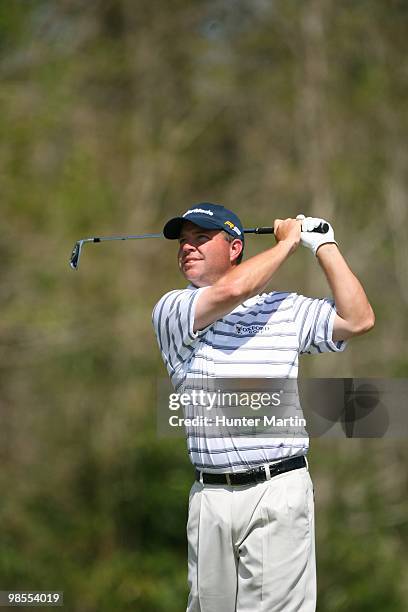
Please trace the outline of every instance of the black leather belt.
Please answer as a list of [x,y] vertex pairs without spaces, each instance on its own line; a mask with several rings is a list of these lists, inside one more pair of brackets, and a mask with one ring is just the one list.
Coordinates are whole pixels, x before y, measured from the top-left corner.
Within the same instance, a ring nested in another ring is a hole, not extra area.
[[[262,482],[268,480],[265,466],[261,466],[244,472],[230,473],[214,473],[202,472],[196,469],[196,480],[208,484],[239,485],[243,485]],[[273,464],[269,464],[269,472],[271,478],[279,474],[306,467],[306,461],[304,456],[297,456]]]

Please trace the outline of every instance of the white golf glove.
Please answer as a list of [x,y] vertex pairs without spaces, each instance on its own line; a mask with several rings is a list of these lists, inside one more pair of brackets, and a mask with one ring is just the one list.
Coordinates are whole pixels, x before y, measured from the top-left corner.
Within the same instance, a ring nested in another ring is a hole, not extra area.
[[[324,219],[311,217],[306,217],[302,214],[298,214],[296,218],[298,220],[302,220],[301,233],[301,244],[313,251],[315,257],[319,247],[324,244],[331,243],[337,244],[334,238],[334,231],[331,225],[326,221]],[[313,229],[326,222],[329,227],[328,231],[325,233],[318,233],[313,231]]]

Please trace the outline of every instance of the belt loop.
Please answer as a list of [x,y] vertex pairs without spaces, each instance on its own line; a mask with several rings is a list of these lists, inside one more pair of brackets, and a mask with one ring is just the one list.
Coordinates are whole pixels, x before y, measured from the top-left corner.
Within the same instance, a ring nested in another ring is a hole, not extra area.
[[203,477],[203,473],[200,469],[199,472],[199,482],[202,484],[204,484]]
[[226,481],[228,486],[232,485],[231,484],[230,474],[228,473],[225,474],[226,478]]
[[269,464],[265,464],[264,467],[266,479],[267,481],[271,479],[270,468]]
[[309,472],[309,466],[308,461],[306,455],[304,455],[304,458],[306,463],[306,467]]

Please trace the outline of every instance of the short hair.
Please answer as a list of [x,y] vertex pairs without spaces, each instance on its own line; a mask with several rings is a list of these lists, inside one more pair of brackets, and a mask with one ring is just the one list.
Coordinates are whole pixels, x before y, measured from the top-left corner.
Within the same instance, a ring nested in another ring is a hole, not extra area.
[[[227,242],[232,243],[236,238],[232,235],[223,230],[222,231],[224,238]],[[243,248],[240,254],[235,261],[237,265],[241,263],[243,257],[244,251],[244,244],[242,243],[243,244]]]

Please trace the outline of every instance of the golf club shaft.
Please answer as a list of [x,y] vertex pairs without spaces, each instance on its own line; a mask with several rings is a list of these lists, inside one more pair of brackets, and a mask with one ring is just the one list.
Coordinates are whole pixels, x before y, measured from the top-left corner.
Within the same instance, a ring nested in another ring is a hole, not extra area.
[[[88,243],[98,243],[106,241],[117,241],[152,238],[164,238],[163,233],[149,233],[151,234],[133,235],[124,235],[108,236],[92,237],[79,240],[75,243],[69,262],[72,269],[77,270],[79,265],[79,261],[83,244]],[[253,228],[245,228],[243,231],[248,234],[274,234],[274,227],[255,227]],[[329,227],[327,223],[322,223],[312,231],[319,233],[325,233],[328,231]]]

